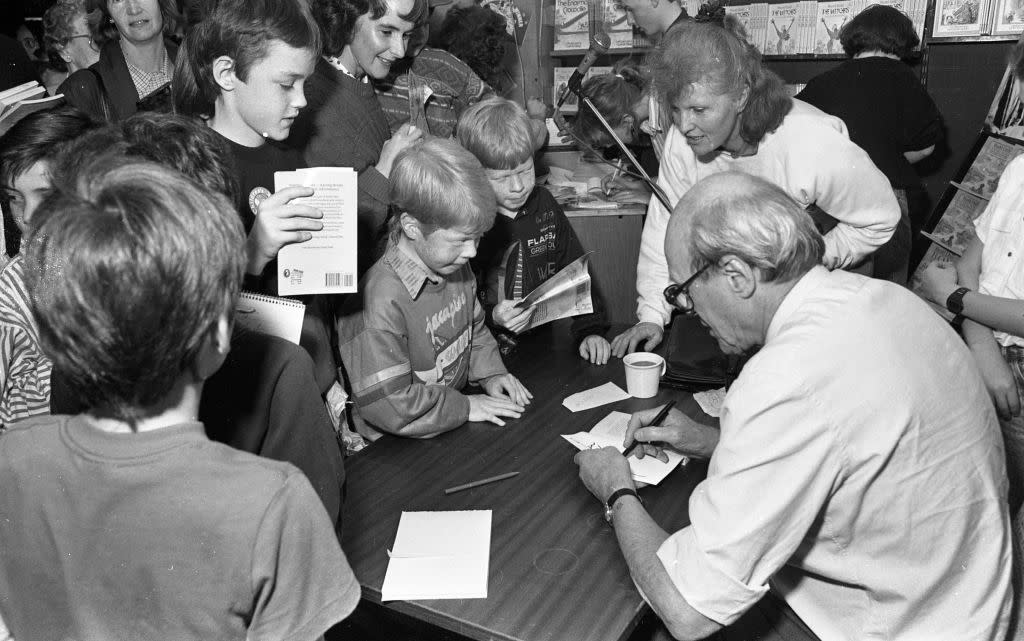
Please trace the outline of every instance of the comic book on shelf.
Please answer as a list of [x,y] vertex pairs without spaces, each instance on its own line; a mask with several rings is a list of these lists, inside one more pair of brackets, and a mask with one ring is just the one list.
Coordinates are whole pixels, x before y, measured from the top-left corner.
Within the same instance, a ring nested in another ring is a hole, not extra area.
[[994,35],[1024,34],[1024,3],[1020,0],[991,0],[990,32]]

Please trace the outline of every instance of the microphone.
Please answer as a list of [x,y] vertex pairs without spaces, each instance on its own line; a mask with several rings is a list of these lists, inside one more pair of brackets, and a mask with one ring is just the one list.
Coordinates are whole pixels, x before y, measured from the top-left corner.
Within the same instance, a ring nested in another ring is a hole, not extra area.
[[584,77],[597,60],[599,56],[607,53],[610,47],[610,38],[605,32],[597,32],[592,37],[590,41],[590,47],[580,63],[571,75],[567,83],[567,87],[560,97],[556,106],[556,110],[560,109],[570,92],[578,95]]

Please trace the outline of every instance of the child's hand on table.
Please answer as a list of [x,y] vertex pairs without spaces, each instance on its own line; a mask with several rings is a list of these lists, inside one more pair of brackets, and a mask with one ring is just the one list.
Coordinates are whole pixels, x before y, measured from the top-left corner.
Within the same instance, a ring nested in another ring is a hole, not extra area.
[[514,307],[521,299],[500,301],[493,309],[492,316],[496,324],[517,334],[526,328],[532,318],[535,308],[531,307],[523,309]]
[[609,342],[603,337],[599,335],[589,335],[580,343],[579,350],[580,357],[592,363],[599,365],[603,365],[607,363],[611,353],[611,347]]
[[532,395],[516,377],[509,373],[489,377],[481,381],[481,385],[489,397],[496,399],[505,399],[515,404],[521,409],[531,402]]

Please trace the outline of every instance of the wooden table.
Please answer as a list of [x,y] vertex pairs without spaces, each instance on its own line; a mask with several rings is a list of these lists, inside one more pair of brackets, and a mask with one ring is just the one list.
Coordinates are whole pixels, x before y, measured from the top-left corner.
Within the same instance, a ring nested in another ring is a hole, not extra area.
[[[559,332],[541,331],[540,336],[524,339],[508,366],[535,395],[524,417],[503,427],[475,422],[428,441],[385,437],[347,461],[348,486],[343,547],[363,588],[363,597],[379,604],[388,559],[386,550],[393,546],[401,511],[493,509],[488,599],[387,602],[386,607],[476,640],[589,641],[626,639],[647,610],[631,579],[612,530],[603,517],[603,507],[581,484],[573,458],[576,450],[558,435],[586,431],[612,410],[629,412],[652,407],[676,397],[680,410],[709,425],[717,421],[705,415],[687,393],[663,389],[655,399],[632,399],[573,414],[560,404],[565,396],[612,380],[625,389],[622,361],[614,358],[604,367],[582,362]],[[672,532],[688,524],[688,496],[707,471],[705,462],[694,462],[675,471],[658,486],[640,490],[649,511],[664,529]],[[520,471],[516,478],[446,496],[443,488],[509,471]]]

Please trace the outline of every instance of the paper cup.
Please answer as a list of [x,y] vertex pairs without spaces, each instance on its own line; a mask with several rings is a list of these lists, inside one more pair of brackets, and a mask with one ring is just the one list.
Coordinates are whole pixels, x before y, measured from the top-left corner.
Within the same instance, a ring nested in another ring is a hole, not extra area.
[[660,378],[665,374],[667,367],[665,360],[659,355],[646,352],[637,352],[628,355],[623,358],[625,368],[626,384],[628,393],[635,398],[650,398],[655,396],[658,391]]

